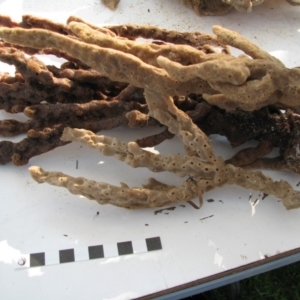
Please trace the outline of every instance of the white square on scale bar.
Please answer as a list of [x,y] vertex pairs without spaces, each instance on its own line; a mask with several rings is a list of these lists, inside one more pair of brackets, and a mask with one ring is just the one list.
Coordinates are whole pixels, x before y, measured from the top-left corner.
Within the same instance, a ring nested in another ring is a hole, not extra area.
[[117,244],[105,244],[103,247],[104,253],[104,257],[106,258],[110,257],[114,257],[119,256],[118,247],[117,249]]
[[49,265],[58,264],[60,263],[59,252],[60,251],[54,250],[56,251],[51,250],[53,251],[49,251],[45,252],[45,265]]
[[142,239],[138,240],[132,241],[133,251],[135,253],[143,253],[148,251],[146,243],[146,240],[145,239]]
[[82,261],[89,260],[89,256],[88,247],[77,247],[79,248],[74,248],[74,251],[75,261]]

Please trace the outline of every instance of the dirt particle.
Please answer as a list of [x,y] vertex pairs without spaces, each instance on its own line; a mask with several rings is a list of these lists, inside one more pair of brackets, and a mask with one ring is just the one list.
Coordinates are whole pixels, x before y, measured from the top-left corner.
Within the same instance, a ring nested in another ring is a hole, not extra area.
[[200,221],[213,217],[215,215],[212,215],[199,219]]
[[168,212],[168,210],[171,211],[175,210],[176,209],[175,205],[174,207],[171,207],[167,208],[154,211],[155,216],[156,215],[160,213],[162,213],[162,212],[167,210]]

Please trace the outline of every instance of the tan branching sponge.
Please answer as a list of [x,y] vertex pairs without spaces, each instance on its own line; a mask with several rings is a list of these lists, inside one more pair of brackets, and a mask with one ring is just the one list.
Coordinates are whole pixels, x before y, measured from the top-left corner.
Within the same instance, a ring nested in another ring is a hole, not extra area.
[[[75,22],[70,22],[69,27],[84,40],[83,41],[75,38],[42,29],[0,28],[0,37],[11,43],[34,48],[52,48],[65,52],[101,73],[114,81],[126,82],[138,87],[151,89],[159,93],[174,96],[174,95],[203,94],[206,101],[212,104],[228,110],[239,108],[250,111],[272,104],[278,103],[287,107],[298,106],[300,91],[300,68],[288,69],[277,59],[273,57],[237,33],[218,26],[213,27],[214,32],[222,42],[240,49],[250,56],[236,57],[222,53],[206,53],[196,50],[189,46],[176,45],[159,47],[152,45],[129,41],[118,38],[112,39],[109,35],[100,43],[103,33],[97,32],[86,24],[79,24]],[[95,44],[105,43],[100,46]]]
[[[145,167],[154,172],[169,172],[184,178],[180,186],[167,185],[152,178],[144,187],[130,187],[123,182],[119,187],[82,178],[75,178],[59,172],[47,172],[38,167],[30,167],[31,176],[38,182],[46,182],[69,189],[73,193],[83,195],[102,204],[108,203],[127,208],[140,208],[164,206],[174,202],[187,201],[198,197],[202,205],[202,195],[207,191],[228,184],[236,184],[245,188],[259,191],[279,198],[287,209],[300,207],[300,192],[294,190],[290,184],[282,180],[277,182],[264,175],[260,171],[252,172],[233,165],[216,156],[209,140],[205,133],[196,126],[188,115],[176,107],[173,101],[177,98],[193,95],[200,96],[204,106],[203,98],[210,104],[209,109],[217,108],[229,112],[254,111],[271,104],[276,108],[299,108],[300,84],[300,68],[288,69],[277,59],[235,32],[218,26],[212,27],[216,37],[211,39],[204,36],[204,41],[209,41],[208,45],[197,43],[197,34],[168,33],[158,29],[127,26],[108,27],[102,30],[75,17],[70,18],[66,26],[60,26],[53,31],[42,28],[28,29],[13,23],[9,27],[0,27],[0,37],[7,43],[31,49],[55,52],[97,72],[97,76],[127,85],[130,89],[144,91],[148,112],[142,112],[130,109],[123,115],[133,127],[138,123],[148,122],[148,117],[165,126],[169,135],[177,135],[182,142],[186,151],[186,155],[171,154],[166,156],[147,152],[134,142],[126,144],[114,138],[103,136],[96,136],[93,132],[85,130],[65,128],[60,141],[56,133],[56,143],[81,142],[99,150],[102,154],[112,156],[134,167]],[[130,35],[151,38],[151,31],[155,36],[164,35],[163,42],[150,44],[131,40]],[[245,55],[235,58],[227,50],[229,45],[244,51]],[[271,144],[261,142],[257,150],[266,153],[271,150]],[[46,68],[40,71],[51,79],[51,71]],[[31,107],[24,111],[30,115],[35,113]],[[118,34],[124,31],[127,27],[127,37]],[[86,105],[82,105],[77,111],[83,111]],[[221,51],[214,51],[213,43]],[[57,83],[71,83],[68,79]],[[172,40],[172,45],[168,45],[168,39]],[[77,127],[75,122],[68,126]],[[94,102],[87,107],[94,107]],[[52,132],[45,131],[48,136]],[[236,1],[230,1],[232,6]],[[242,152],[236,159],[241,158]],[[297,150],[298,144],[293,148]]]
[[90,131],[66,128],[62,137],[62,141],[74,141],[81,142],[99,150],[102,154],[115,157],[134,167],[146,167],[155,172],[169,171],[182,177],[189,176],[179,187],[167,185],[152,179],[142,188],[130,187],[124,183],[119,187],[104,183],[100,183],[82,178],[75,178],[59,172],[47,172],[38,167],[30,167],[30,173],[35,180],[40,183],[46,182],[50,184],[67,188],[71,193],[83,195],[102,204],[107,203],[127,208],[140,208],[165,206],[175,202],[189,201],[195,198],[199,198],[201,207],[203,193],[217,187],[227,184],[236,184],[249,189],[253,189],[264,193],[273,195],[281,199],[285,207],[289,209],[300,207],[300,192],[294,190],[289,183],[283,181],[275,182],[270,178],[264,175],[259,171],[251,172],[224,162],[222,158],[216,157],[209,141],[205,134],[197,127],[185,113],[176,108],[171,97],[162,95],[150,90],[146,90],[145,94],[151,116],[155,118],[162,124],[166,125],[170,132],[177,135],[191,154],[186,156],[172,154],[168,156],[151,153],[142,149],[135,143],[125,144],[117,139],[104,136],[97,136]]

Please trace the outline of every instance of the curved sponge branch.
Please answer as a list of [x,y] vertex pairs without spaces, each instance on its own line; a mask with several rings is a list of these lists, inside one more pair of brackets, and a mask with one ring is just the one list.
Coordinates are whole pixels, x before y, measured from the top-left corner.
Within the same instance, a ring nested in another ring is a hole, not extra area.
[[100,204],[109,204],[130,209],[144,208],[159,207],[169,205],[174,202],[189,201],[196,197],[197,197],[197,186],[195,182],[191,180],[185,181],[180,187],[168,186],[160,183],[151,178],[145,188],[134,187],[130,188],[122,182],[120,187],[106,183],[98,182],[80,177],[75,178],[61,172],[48,172],[43,170],[42,168],[33,166],[29,168],[31,176],[39,183],[46,183],[68,189],[73,194],[78,195],[82,195],[92,200],[96,200]]

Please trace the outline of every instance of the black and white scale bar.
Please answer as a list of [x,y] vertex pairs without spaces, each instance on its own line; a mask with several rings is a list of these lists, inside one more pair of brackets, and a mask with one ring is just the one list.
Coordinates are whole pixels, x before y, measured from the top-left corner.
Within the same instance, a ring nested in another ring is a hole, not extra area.
[[128,255],[148,252],[162,249],[162,246],[160,237],[153,237],[139,240],[119,242],[114,244],[95,245],[93,246],[66,249],[55,251],[50,251],[20,255],[17,260],[16,264],[16,268],[25,268],[45,266],[59,264],[97,259],[115,257],[124,255]]

